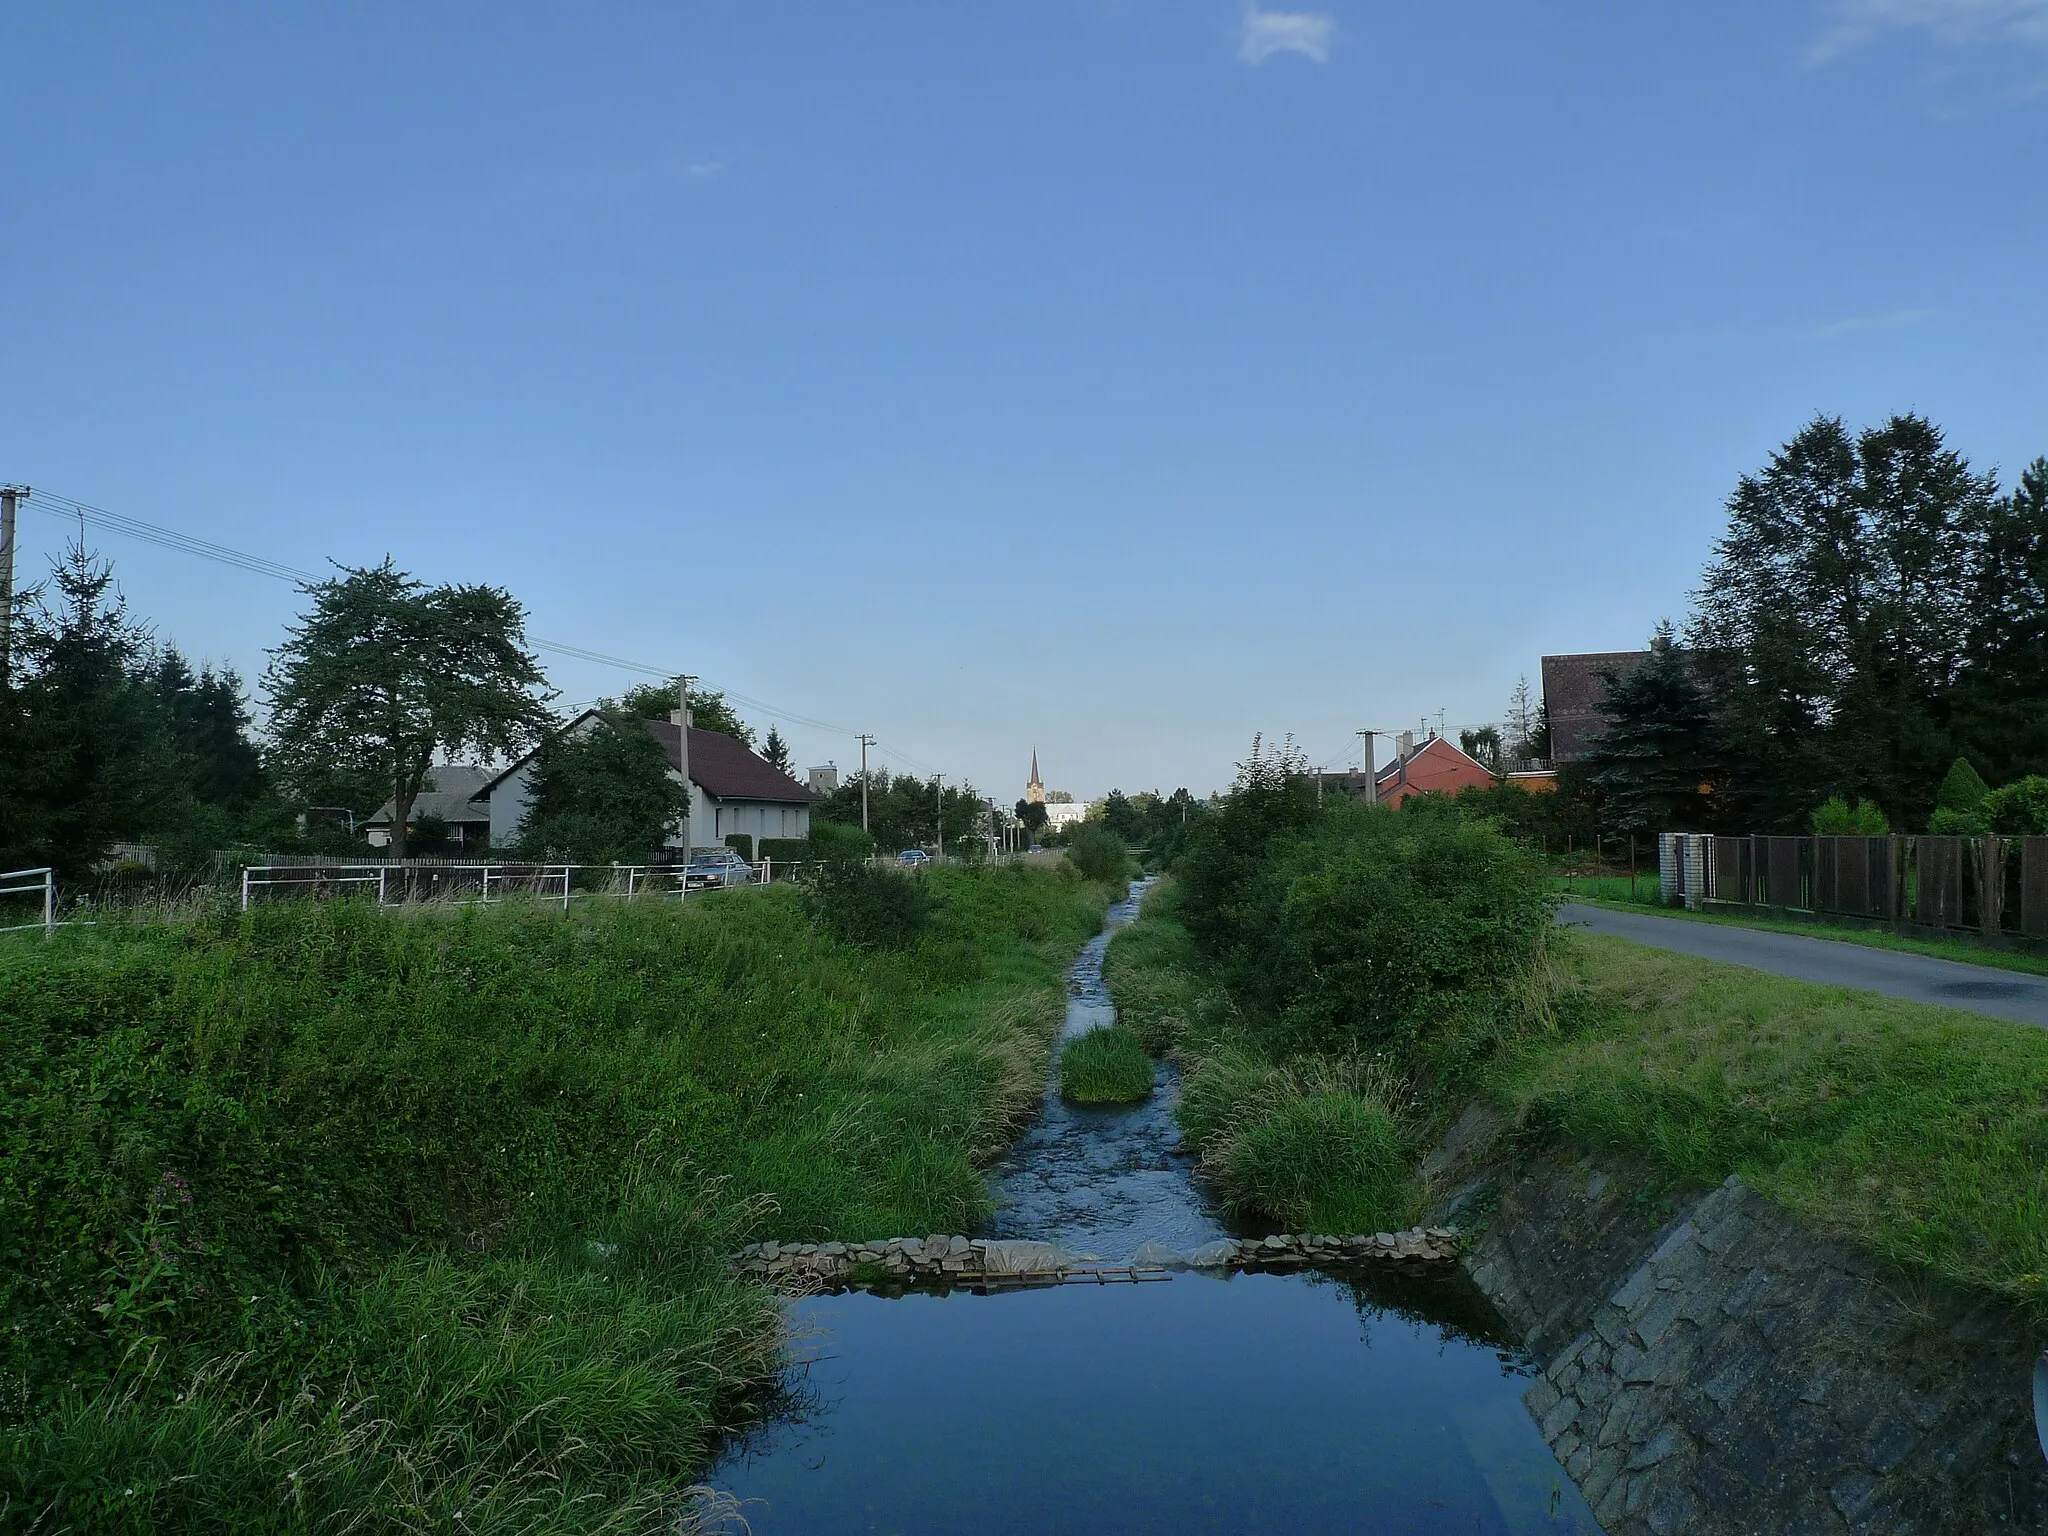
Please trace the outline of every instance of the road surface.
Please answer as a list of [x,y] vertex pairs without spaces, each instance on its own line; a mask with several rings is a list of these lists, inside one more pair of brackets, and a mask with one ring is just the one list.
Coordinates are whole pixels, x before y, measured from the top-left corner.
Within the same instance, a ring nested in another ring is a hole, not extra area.
[[1559,908],[1559,921],[1647,945],[1812,982],[1863,989],[1917,1002],[1971,1011],[2048,1028],[2048,977],[2039,976],[1831,940],[1568,903]]

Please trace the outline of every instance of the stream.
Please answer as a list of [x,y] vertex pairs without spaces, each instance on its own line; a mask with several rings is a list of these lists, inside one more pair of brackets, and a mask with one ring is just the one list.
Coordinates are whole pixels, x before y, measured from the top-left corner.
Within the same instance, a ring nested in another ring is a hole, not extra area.
[[[1069,1285],[995,1295],[917,1290],[896,1297],[856,1291],[789,1302],[796,1359],[785,1378],[785,1412],[732,1447],[706,1480],[739,1499],[745,1528],[756,1535],[878,1533],[890,1536],[1256,1532],[1599,1533],[1580,1494],[1554,1460],[1520,1399],[1533,1370],[1481,1293],[1461,1274],[1352,1271],[1175,1275],[1169,1283]],[[1041,1117],[992,1175],[1001,1203],[989,1236],[1042,1240],[1117,1264],[1149,1245],[1186,1252],[1229,1232],[1194,1178],[1172,1114],[1178,1074],[1162,1063],[1153,1097],[1134,1107],[1069,1106],[1049,1081]],[[1064,1039],[1115,1020],[1100,968],[1111,933],[1134,917],[1146,885],[1140,881],[1070,968]]]

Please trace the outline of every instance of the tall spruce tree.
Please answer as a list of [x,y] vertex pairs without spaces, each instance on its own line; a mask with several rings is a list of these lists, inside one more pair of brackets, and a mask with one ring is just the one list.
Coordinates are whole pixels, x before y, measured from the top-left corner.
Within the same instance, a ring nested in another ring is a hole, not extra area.
[[1954,748],[1953,729],[1973,590],[1996,499],[1993,477],[1974,473],[1925,418],[1907,414],[1853,435],[1838,418],[1819,417],[1779,450],[1761,472],[1744,477],[1728,502],[1730,525],[1705,576],[1689,636],[1735,757],[1731,788],[1749,826],[1798,830],[1814,805],[1840,792],[1894,806],[1913,824],[1925,817]]
[[95,559],[80,543],[71,547],[42,584],[26,593],[16,618],[12,683],[0,688],[0,867],[54,865],[61,880],[77,880],[105,858],[115,842],[141,838],[176,798],[185,783],[169,720],[152,675],[155,657],[149,632],[131,617],[107,563]]
[[2037,458],[2023,471],[2014,489],[1992,507],[1971,594],[1965,673],[1956,714],[1956,733],[1994,782],[2004,783],[2030,774],[2048,773],[2048,458]]
[[1712,703],[1696,679],[1687,653],[1677,644],[1673,626],[1666,621],[1651,635],[1648,657],[1622,675],[1606,674],[1607,693],[1602,708],[1609,725],[1590,739],[1583,766],[1587,779],[1600,797],[1610,826],[1629,832],[1697,830],[1709,824],[1713,807],[1710,787],[1723,777]]

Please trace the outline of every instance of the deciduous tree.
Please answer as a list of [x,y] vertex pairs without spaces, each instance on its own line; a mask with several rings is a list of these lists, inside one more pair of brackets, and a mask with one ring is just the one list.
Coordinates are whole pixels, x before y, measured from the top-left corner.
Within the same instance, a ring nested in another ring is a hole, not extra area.
[[407,820],[429,769],[438,757],[468,751],[488,757],[515,753],[531,745],[547,722],[544,674],[525,642],[523,608],[506,590],[481,585],[427,587],[387,561],[374,568],[344,570],[344,576],[304,588],[312,607],[275,651],[265,681],[271,707],[271,728],[287,771],[306,779],[336,767],[358,772],[387,789],[393,802],[392,853],[405,857]]

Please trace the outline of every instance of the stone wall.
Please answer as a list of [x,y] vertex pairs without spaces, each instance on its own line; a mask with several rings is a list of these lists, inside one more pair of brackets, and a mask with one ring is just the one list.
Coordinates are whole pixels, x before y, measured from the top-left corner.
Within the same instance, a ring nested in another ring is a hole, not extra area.
[[1491,1115],[1472,1110],[1425,1167],[1443,1193],[1438,1212],[1477,1230],[1468,1267],[1543,1367],[1525,1398],[1544,1435],[1609,1533],[1966,1533],[2048,1530],[2048,1471],[2033,1429],[2029,1374],[2042,1344],[2010,1309],[1902,1274],[1843,1244],[1818,1237],[1735,1179],[1709,1192],[1667,1188],[1643,1169],[1569,1150],[1512,1150]]

